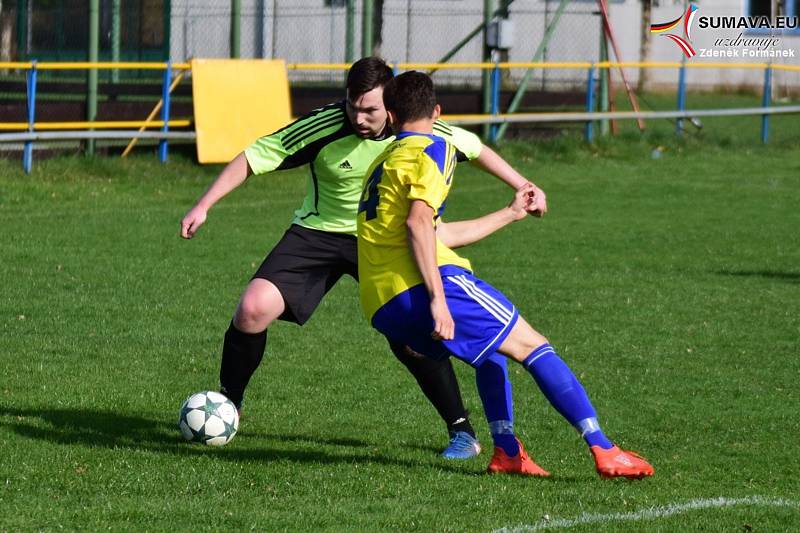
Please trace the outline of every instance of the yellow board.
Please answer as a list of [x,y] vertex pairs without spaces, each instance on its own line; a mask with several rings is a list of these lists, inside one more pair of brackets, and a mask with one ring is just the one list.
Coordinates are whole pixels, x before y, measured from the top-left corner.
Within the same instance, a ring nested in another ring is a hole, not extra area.
[[277,130],[289,123],[291,117],[288,78],[285,63],[281,60],[196,59],[191,61],[194,115],[198,159],[200,163],[227,163],[258,138]]

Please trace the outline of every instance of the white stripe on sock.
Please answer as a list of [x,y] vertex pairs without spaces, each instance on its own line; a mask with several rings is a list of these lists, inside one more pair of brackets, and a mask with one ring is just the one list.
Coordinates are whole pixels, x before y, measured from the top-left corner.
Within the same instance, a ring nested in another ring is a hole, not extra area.
[[532,360],[528,361],[525,365],[528,369],[532,366],[534,362],[544,355],[550,353],[555,354],[555,352],[553,348],[552,347],[548,347],[536,355]]

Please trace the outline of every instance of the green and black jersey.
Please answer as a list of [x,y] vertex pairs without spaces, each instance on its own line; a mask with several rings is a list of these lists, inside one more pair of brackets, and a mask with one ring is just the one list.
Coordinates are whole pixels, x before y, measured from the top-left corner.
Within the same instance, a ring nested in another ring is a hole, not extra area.
[[[296,210],[293,223],[309,228],[328,232],[356,234],[356,216],[364,176],[370,165],[394,138],[388,130],[378,139],[365,139],[358,136],[346,115],[345,100],[316,109],[276,132],[259,139],[244,151],[253,174],[261,174],[277,170],[293,168],[309,164],[310,170],[306,195],[300,208]],[[477,159],[482,147],[480,139],[468,131],[437,121],[434,125],[434,133],[446,138],[458,149],[460,160]]]

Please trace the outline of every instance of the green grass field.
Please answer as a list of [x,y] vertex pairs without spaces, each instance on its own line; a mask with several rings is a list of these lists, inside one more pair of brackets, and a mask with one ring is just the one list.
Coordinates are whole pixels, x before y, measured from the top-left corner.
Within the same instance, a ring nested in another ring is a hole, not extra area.
[[[800,529],[800,417],[800,358],[800,151],[788,133],[796,122],[777,133],[785,139],[762,148],[754,128],[722,138],[692,136],[679,143],[665,132],[643,140],[627,135],[589,147],[568,139],[507,145],[502,154],[549,193],[550,214],[542,220],[528,219],[465,251],[480,275],[507,293],[533,325],[546,334],[586,385],[608,434],[621,445],[641,452],[656,466],[655,477],[638,482],[600,480],[579,437],[548,405],[527,373],[513,367],[518,432],[537,461],[555,475],[549,480],[486,476],[491,444],[469,366],[456,362],[461,388],[486,451],[476,460],[448,463],[437,455],[446,443],[444,428],[407,373],[359,313],[356,282],[343,279],[304,328],[282,323],[271,328],[267,357],[251,383],[239,435],[226,448],[205,448],[184,442],[176,428],[177,409],[190,392],[216,388],[221,340],[241,291],[255,268],[284,231],[304,191],[305,172],[293,171],[255,178],[218,205],[194,241],[179,239],[179,219],[219,171],[176,156],[164,167],[151,154],[128,160],[65,158],[37,161],[32,176],[22,174],[18,161],[0,161],[0,451],[0,531],[64,530],[358,530],[479,531],[573,527],[581,531],[700,530],[779,531]],[[470,218],[511,198],[500,183],[462,165],[448,207],[448,219]],[[661,158],[650,159],[656,144],[665,146]]]

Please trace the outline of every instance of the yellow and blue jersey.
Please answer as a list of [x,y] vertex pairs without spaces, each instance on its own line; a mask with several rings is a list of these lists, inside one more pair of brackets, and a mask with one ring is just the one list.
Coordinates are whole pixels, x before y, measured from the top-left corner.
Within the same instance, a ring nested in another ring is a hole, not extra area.
[[[406,221],[413,200],[425,201],[434,211],[432,224],[436,224],[445,207],[447,196],[452,185],[457,158],[457,148],[440,136],[402,131],[374,162],[367,172],[359,204],[357,222],[359,280],[361,304],[367,318],[371,319],[378,309],[398,294],[424,283],[408,242]],[[470,261],[459,256],[437,238],[437,262],[438,266],[451,265],[471,270]]]

